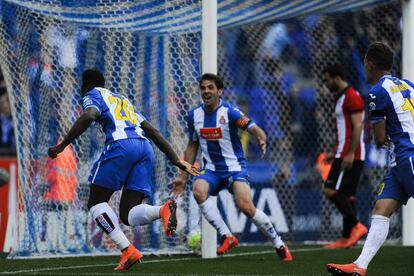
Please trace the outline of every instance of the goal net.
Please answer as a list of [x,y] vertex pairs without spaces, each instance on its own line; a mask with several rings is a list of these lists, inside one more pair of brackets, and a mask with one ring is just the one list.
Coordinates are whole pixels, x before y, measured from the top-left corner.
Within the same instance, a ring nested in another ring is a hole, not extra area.
[[[198,80],[201,74],[201,0],[149,1],[102,0],[98,1],[56,1],[52,0],[24,1],[0,1],[0,65],[4,74],[12,107],[18,149],[19,179],[15,227],[11,257],[100,253],[105,254],[115,253],[115,247],[92,221],[86,207],[89,191],[88,175],[103,146],[104,137],[96,124],[71,145],[58,159],[47,159],[47,149],[58,142],[67,132],[81,112],[80,80],[83,69],[96,68],[104,73],[108,89],[124,94],[171,143],[177,152],[182,153],[186,145],[186,112],[199,103]],[[225,80],[224,99],[237,105],[265,129],[269,138],[269,153],[263,161],[254,140],[243,132],[242,141],[249,163],[249,171],[255,204],[266,212],[286,241],[326,241],[339,238],[342,222],[340,215],[323,196],[321,189],[321,175],[316,166],[319,154],[328,151],[334,144],[333,97],[322,84],[322,69],[335,61],[344,64],[349,82],[365,96],[367,91],[363,76],[362,57],[368,43],[378,40],[387,42],[397,50],[395,72],[400,74],[401,34],[399,27],[401,9],[398,1],[386,1],[386,5],[372,5],[361,10],[353,10],[345,5],[316,8],[312,6],[291,7],[295,12],[286,12],[273,1],[252,1],[219,1],[218,72]],[[121,225],[132,243],[145,252],[170,253],[190,252],[185,243],[189,234],[200,230],[200,218],[198,208],[190,192],[191,186],[187,185],[186,195],[179,201],[179,227],[174,238],[165,237],[160,223],[134,228]],[[366,165],[357,195],[357,206],[361,220],[368,225],[375,193],[386,168],[385,153],[375,147],[367,134],[366,141],[369,146]],[[233,232],[241,237],[242,242],[251,243],[264,242],[265,238],[236,208],[230,194],[225,191],[218,196],[218,205]],[[147,203],[159,205],[168,198],[169,186],[177,171],[157,148],[153,181],[153,195]],[[398,242],[401,236],[400,217],[398,213],[393,217],[389,239]],[[110,203],[117,213],[120,193],[116,193]]]
[[[254,202],[267,211],[276,227],[285,239],[297,242],[324,242],[342,238],[342,217],[330,201],[323,196],[320,162],[321,153],[331,152],[335,143],[336,131],[334,117],[335,96],[323,85],[323,68],[338,62],[343,65],[348,83],[357,89],[365,99],[368,95],[369,86],[365,81],[363,63],[364,54],[369,44],[375,41],[383,41],[395,50],[393,74],[401,77],[401,3],[395,0],[387,4],[351,12],[319,13],[270,22],[252,24],[219,30],[218,73],[225,78],[227,89],[223,95],[230,101],[236,103],[264,129],[268,136],[268,155],[266,161],[260,160],[260,152],[255,139],[243,133],[242,140],[250,168],[249,172],[254,192]],[[387,167],[387,153],[385,149],[378,149],[371,136],[371,126],[366,117],[364,141],[367,149],[364,169],[358,186],[356,205],[359,219],[366,225],[370,225],[371,213]],[[233,213],[228,218],[231,225],[250,241],[261,242],[267,239],[253,226]],[[391,218],[388,242],[401,242],[401,213],[396,213]],[[327,168],[322,168],[323,172],[328,173]]]

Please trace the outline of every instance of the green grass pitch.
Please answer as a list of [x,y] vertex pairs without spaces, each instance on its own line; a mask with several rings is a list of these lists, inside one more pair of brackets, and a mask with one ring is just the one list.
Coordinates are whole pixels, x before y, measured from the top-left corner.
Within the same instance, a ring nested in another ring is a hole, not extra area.
[[[361,249],[360,247],[346,250],[327,250],[317,246],[290,246],[295,261],[288,263],[281,263],[270,246],[242,246],[233,250],[230,254],[214,259],[202,259],[196,255],[186,255],[165,257],[145,256],[142,263],[134,265],[130,270],[119,272],[113,271],[119,257],[114,256],[38,259],[22,259],[16,260],[0,259],[0,275],[125,275],[259,275],[328,275],[325,268],[325,263],[345,263],[352,262],[358,255]],[[386,276],[399,275],[414,275],[414,247],[384,246],[379,252],[370,265],[367,275],[382,275]]]

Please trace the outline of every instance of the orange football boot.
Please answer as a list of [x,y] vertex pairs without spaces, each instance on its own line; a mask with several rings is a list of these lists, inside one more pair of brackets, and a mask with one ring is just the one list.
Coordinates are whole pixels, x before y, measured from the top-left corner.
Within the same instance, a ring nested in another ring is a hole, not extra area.
[[161,208],[160,211],[160,216],[163,221],[164,227],[164,231],[166,236],[171,237],[175,232],[177,228],[177,219],[176,215],[177,207],[176,201],[172,199],[168,199]]
[[347,248],[353,247],[364,235],[368,233],[368,228],[363,225],[363,224],[359,222],[352,228],[351,232],[350,237],[347,242],[346,247]]
[[276,252],[280,259],[284,262],[289,262],[293,260],[293,257],[289,249],[286,245],[284,245],[276,249]]
[[131,244],[124,250],[123,250],[117,267],[114,268],[114,270],[127,270],[133,265],[138,262],[142,262],[141,261],[143,257],[142,253]]
[[217,250],[217,254],[220,255],[226,253],[230,250],[238,245],[238,240],[235,236],[231,235],[232,236],[227,236],[223,235],[221,239],[221,244],[219,248]]
[[352,263],[350,264],[346,264],[342,265],[338,264],[327,264],[326,267],[328,271],[331,275],[339,275],[343,276],[347,275],[354,276],[365,276],[367,270],[363,268],[358,267],[356,264]]

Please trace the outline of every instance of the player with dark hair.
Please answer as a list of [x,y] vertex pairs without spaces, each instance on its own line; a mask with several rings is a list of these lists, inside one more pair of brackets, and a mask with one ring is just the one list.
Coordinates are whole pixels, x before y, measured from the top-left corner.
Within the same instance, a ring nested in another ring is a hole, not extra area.
[[394,77],[390,74],[393,63],[393,51],[384,43],[375,42],[369,46],[365,56],[364,65],[367,82],[374,85],[369,92],[368,99],[368,104],[370,112],[370,119],[373,125],[374,138],[378,148],[388,144],[390,169],[384,179],[378,194],[373,212],[371,224],[367,238],[361,253],[357,260],[353,263],[344,265],[328,264],[327,269],[332,275],[365,275],[368,265],[384,242],[389,232],[390,216],[403,204],[405,205],[410,197],[414,197],[414,85],[409,81]]
[[118,217],[108,203],[113,193],[118,190],[123,190],[120,202],[120,219],[126,225],[139,225],[146,224],[161,218],[164,223],[165,235],[170,236],[175,232],[177,225],[176,211],[177,207],[174,200],[167,200],[163,206],[153,206],[142,203],[143,199],[151,195],[151,179],[154,163],[154,153],[150,143],[146,137],[150,138],[167,156],[174,165],[193,175],[198,175],[197,170],[187,162],[180,160],[170,145],[154,127],[146,120],[144,116],[137,112],[127,98],[104,88],[105,82],[103,75],[97,70],[91,69],[83,72],[82,79],[83,113],[76,121],[62,142],[48,149],[48,155],[54,158],[60,153],[75,139],[85,132],[94,121],[100,123],[106,136],[105,148],[98,161],[94,164],[89,179],[91,183],[89,200],[87,205],[96,223],[110,238],[122,252],[119,263],[115,270],[127,270],[135,263],[141,260],[143,256],[129,241],[120,227]]
[[[217,195],[222,189],[228,189],[233,195],[239,209],[258,226],[261,230],[272,242],[278,255],[282,261],[292,261],[292,255],[276,231],[269,218],[265,213],[254,206],[246,168],[246,162],[238,134],[239,129],[245,130],[256,137],[262,152],[262,158],[266,153],[266,135],[263,130],[254,123],[237,108],[221,100],[221,96],[224,88],[223,81],[219,76],[209,73],[203,75],[199,83],[203,103],[189,112],[188,119],[189,141],[184,154],[184,160],[194,164],[199,146],[201,150],[205,172],[195,179],[193,186],[193,194],[203,214],[207,220],[219,233],[222,237],[221,244],[217,250],[217,254],[222,254],[227,252],[238,245],[238,241],[225,223],[216,205],[208,195]],[[186,172],[182,172],[179,178],[174,181],[173,194],[178,197],[184,190],[188,175]]]
[[325,68],[324,73],[324,82],[327,87],[336,97],[335,111],[336,125],[336,133],[337,141],[335,149],[335,153],[328,154],[326,161],[333,161],[328,177],[324,184],[324,195],[333,203],[343,216],[343,225],[342,238],[325,246],[325,248],[335,249],[340,248],[348,248],[354,246],[360,238],[367,233],[367,229],[363,224],[359,222],[355,205],[355,198],[357,187],[364,164],[365,154],[365,145],[363,139],[364,103],[363,99],[358,92],[347,83],[345,79],[345,74],[342,66],[338,64],[334,64]]

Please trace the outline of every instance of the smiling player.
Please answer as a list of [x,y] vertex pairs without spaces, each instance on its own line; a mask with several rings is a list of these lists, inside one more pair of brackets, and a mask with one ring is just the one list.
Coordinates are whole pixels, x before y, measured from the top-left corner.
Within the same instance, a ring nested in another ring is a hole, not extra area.
[[[223,219],[216,205],[208,195],[217,195],[222,189],[228,189],[233,195],[239,209],[256,224],[261,231],[271,240],[279,257],[283,261],[292,261],[292,255],[276,231],[269,218],[264,212],[256,208],[253,204],[246,166],[246,161],[238,134],[239,129],[245,130],[256,137],[262,152],[262,158],[266,153],[266,135],[263,130],[254,123],[237,108],[221,100],[224,87],[223,81],[219,76],[208,73],[202,76],[199,85],[203,103],[189,112],[188,121],[189,141],[184,154],[186,161],[193,164],[200,146],[204,165],[205,173],[196,178],[193,187],[193,194],[203,214],[210,224],[217,229],[221,236],[221,245],[217,250],[217,254],[223,254],[238,245],[238,240],[230,231]],[[188,174],[184,172],[174,181],[173,193],[177,196],[183,193]]]

